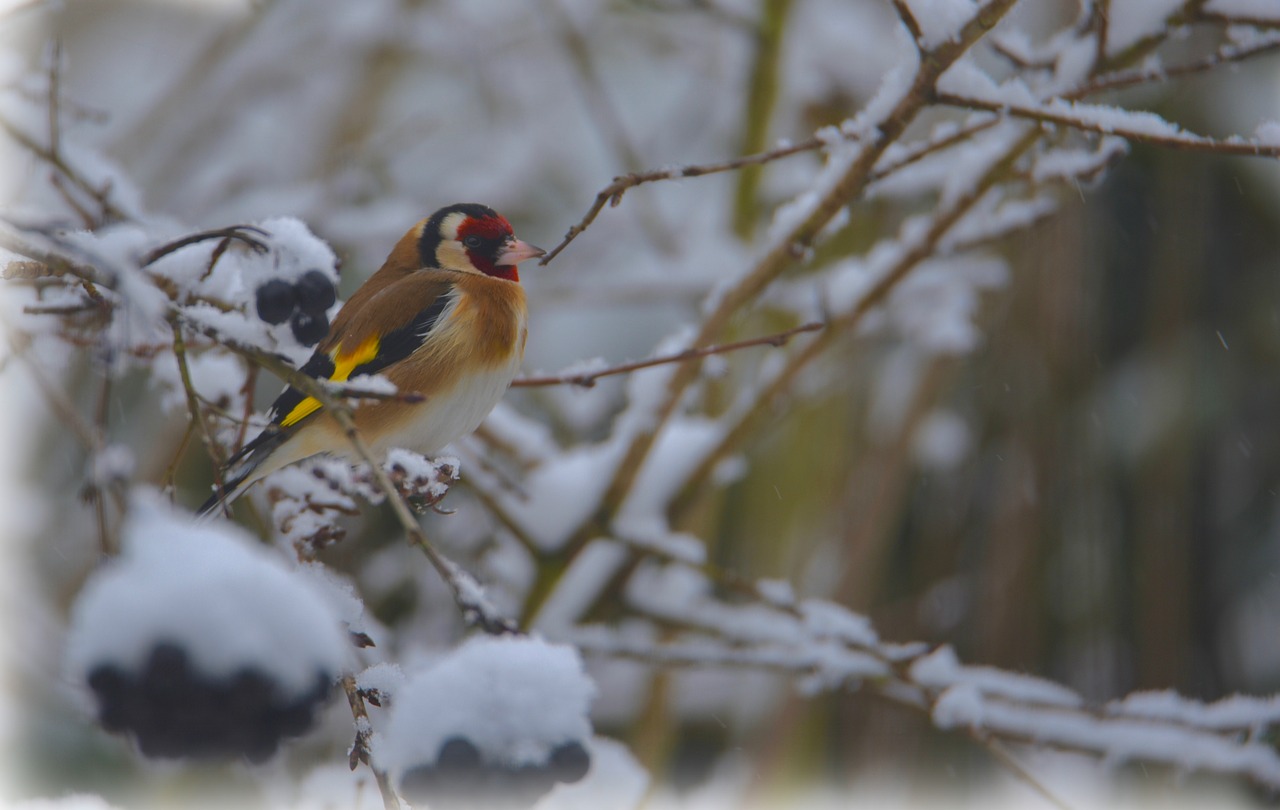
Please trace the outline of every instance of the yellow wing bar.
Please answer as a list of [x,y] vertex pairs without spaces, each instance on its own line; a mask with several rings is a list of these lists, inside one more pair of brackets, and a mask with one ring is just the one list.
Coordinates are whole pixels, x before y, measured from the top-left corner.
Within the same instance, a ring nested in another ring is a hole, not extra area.
[[[377,357],[380,344],[379,338],[375,335],[368,338],[349,353],[343,354],[341,343],[333,352],[334,371],[329,380],[335,382],[345,382],[355,368],[369,362]],[[313,397],[307,397],[297,404],[280,422],[281,427],[288,427],[295,424],[322,407],[321,403]]]

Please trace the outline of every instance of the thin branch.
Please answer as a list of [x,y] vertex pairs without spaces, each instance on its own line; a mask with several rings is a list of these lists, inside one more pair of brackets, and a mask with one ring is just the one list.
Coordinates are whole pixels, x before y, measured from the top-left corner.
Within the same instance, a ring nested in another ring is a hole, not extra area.
[[1093,78],[1076,88],[1062,95],[1064,99],[1077,100],[1100,93],[1122,89],[1134,86],[1165,81],[1203,72],[1227,63],[1238,63],[1256,56],[1268,54],[1280,49],[1280,35],[1271,35],[1246,46],[1228,45],[1224,46],[1214,53],[1186,64],[1165,68],[1143,68],[1111,72]]
[[682,362],[756,346],[766,345],[780,347],[795,335],[822,329],[826,325],[820,322],[811,322],[775,334],[707,347],[690,349],[659,357],[624,364],[597,371],[538,377],[523,377],[512,382],[512,387],[530,387],[569,384],[588,388],[593,387],[600,378],[627,373],[666,364]]
[[631,188],[651,182],[696,177],[741,169],[745,166],[763,164],[801,153],[821,149],[826,143],[815,136],[800,142],[783,145],[771,150],[717,162],[630,173],[616,177],[598,193],[593,203],[579,222],[569,228],[563,239],[540,260],[539,265],[545,265],[551,261],[571,242],[589,227],[606,205],[614,208],[620,204],[624,193]]
[[936,96],[936,101],[948,105],[999,113],[1019,118],[1068,127],[1084,131],[1121,137],[1134,142],[1151,144],[1171,149],[1241,156],[1280,157],[1280,144],[1264,144],[1239,140],[1219,140],[1191,133],[1168,135],[1145,131],[1116,122],[1090,120],[1045,106],[1032,107],[994,100],[980,99],[940,91]]
[[1063,800],[1051,791],[1016,759],[1000,740],[989,737],[971,729],[968,734],[976,742],[981,745],[989,752],[1003,765],[1049,803],[1060,810],[1073,810]]
[[173,353],[178,367],[180,380],[184,391],[190,425],[198,430],[205,446],[214,462],[215,482],[220,492],[224,484],[220,472],[225,459],[222,449],[211,433],[201,411],[200,398],[196,390],[191,376],[182,325],[176,316],[170,319],[173,336]]
[[892,0],[892,4],[900,20],[909,32],[911,37],[917,48],[923,52],[923,36],[921,28],[912,11],[905,0]]
[[115,204],[110,198],[110,183],[102,188],[95,187],[84,178],[64,160],[62,156],[41,145],[4,118],[0,116],[0,126],[13,140],[58,171],[67,180],[97,202],[107,217],[114,220],[130,220],[129,215]]
[[[560,0],[543,0],[541,5],[563,44],[563,51],[568,57],[582,97],[584,108],[619,166],[629,172],[635,171],[644,165],[629,133],[624,120],[603,78],[602,72],[595,63],[588,38],[579,30],[571,17],[563,8]],[[639,222],[651,242],[663,253],[672,251],[671,230],[664,222],[661,210],[650,204],[639,208]]]
[[228,227],[195,233],[162,245],[148,252],[141,263],[143,267],[149,266],[165,256],[190,245],[214,239],[235,240],[242,242],[252,249],[255,253],[262,254],[269,250],[269,245],[249,234],[255,234],[264,238],[270,238],[272,234],[261,228],[250,225],[233,225]]
[[[592,204],[579,222],[570,227],[563,239],[540,260],[539,264],[544,265],[551,261],[570,243],[588,228],[606,206],[617,207],[627,190],[652,182],[690,178],[738,170],[748,166],[765,164],[799,154],[821,150],[831,145],[831,135],[828,130],[821,137],[816,135],[801,141],[783,144],[771,150],[716,162],[631,173],[616,177],[598,193]],[[895,159],[877,167],[870,175],[872,181],[878,180],[933,153],[947,148],[998,123],[998,117],[986,121],[967,125],[940,139],[923,141]],[[857,140],[857,135],[850,133],[840,133],[839,138],[844,141]]]
[[1093,26],[1095,37],[1095,51],[1093,67],[1095,71],[1099,69],[1106,63],[1106,52],[1109,39],[1110,14],[1111,16],[1110,0],[1093,0]]
[[60,107],[62,56],[62,42],[60,37],[54,36],[52,42],[48,68],[48,94],[47,105],[49,144],[48,152],[54,160],[61,160],[61,140]]

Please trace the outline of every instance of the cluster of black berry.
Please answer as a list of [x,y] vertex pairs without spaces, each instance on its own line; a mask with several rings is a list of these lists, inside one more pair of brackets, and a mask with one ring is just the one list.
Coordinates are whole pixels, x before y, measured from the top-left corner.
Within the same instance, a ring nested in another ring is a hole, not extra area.
[[157,642],[140,672],[127,672],[114,665],[98,665],[90,671],[87,681],[97,698],[99,723],[109,732],[134,734],[142,754],[155,758],[205,758],[242,756],[252,762],[263,762],[272,756],[283,738],[301,735],[311,726],[314,713],[328,695],[334,678],[318,672],[313,689],[298,697],[283,697],[281,687],[267,673],[247,667],[229,677],[212,678],[196,669],[183,648],[171,642]]
[[268,324],[277,325],[289,319],[294,337],[305,346],[312,346],[319,342],[328,333],[329,323],[326,312],[337,300],[334,286],[325,273],[315,268],[304,274],[295,283],[275,278],[263,284],[256,290],[256,306],[259,317]]
[[565,743],[553,749],[546,763],[514,767],[484,762],[479,749],[466,738],[452,737],[444,741],[434,764],[421,765],[406,772],[401,783],[401,794],[415,805],[422,803],[438,809],[484,807],[517,809],[531,807],[557,783],[573,783],[583,779],[590,767],[590,755],[579,741]]

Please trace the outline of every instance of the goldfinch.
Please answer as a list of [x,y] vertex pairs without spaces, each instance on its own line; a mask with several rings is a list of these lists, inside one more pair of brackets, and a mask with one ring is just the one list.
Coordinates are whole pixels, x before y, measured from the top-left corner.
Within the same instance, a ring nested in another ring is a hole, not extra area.
[[[527,335],[526,299],[518,279],[517,264],[546,252],[516,238],[507,220],[485,205],[466,203],[447,206],[414,226],[398,242],[383,265],[345,303],[302,371],[313,378],[342,382],[362,375],[383,374],[403,393],[419,393],[421,401],[388,400],[361,405],[353,410],[356,425],[373,452],[380,456],[396,446],[428,455],[474,430],[498,402],[521,366]],[[320,402],[289,386],[270,407],[271,424],[227,461],[222,486],[200,509],[201,515],[230,502],[252,484],[280,468],[320,453],[349,458],[351,445],[336,421],[327,417]]]

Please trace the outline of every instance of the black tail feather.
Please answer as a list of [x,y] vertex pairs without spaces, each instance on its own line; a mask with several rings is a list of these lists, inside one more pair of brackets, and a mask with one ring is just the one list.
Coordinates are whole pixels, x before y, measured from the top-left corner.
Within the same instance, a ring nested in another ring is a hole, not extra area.
[[280,430],[273,426],[267,428],[228,459],[223,469],[223,480],[221,486],[215,485],[215,493],[201,505],[197,512],[197,517],[206,517],[219,507],[228,505],[233,501],[251,484],[257,479],[252,475],[292,433],[290,431]]

